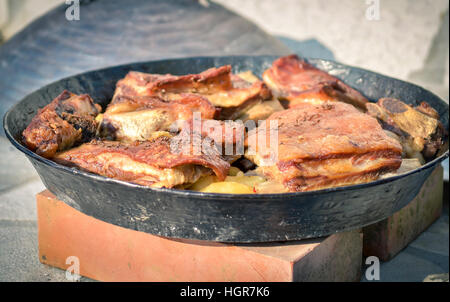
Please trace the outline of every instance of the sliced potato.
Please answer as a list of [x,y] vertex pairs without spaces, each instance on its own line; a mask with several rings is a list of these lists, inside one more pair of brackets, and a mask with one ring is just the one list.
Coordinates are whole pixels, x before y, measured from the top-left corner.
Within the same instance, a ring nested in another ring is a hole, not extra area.
[[233,176],[227,176],[227,179],[226,177],[225,182],[234,182],[243,184],[248,186],[252,188],[258,184],[262,183],[266,181],[263,177],[257,176],[246,176],[241,172],[242,173],[241,175]]
[[212,183],[206,187],[200,190],[200,192],[217,193],[239,194],[252,194],[254,193],[253,188],[244,184],[239,183],[235,182],[230,182],[224,181],[226,182],[218,182]]
[[98,114],[95,118],[95,119],[98,123],[102,123],[101,122],[103,119],[103,114],[99,113],[101,114]]
[[231,176],[236,176],[240,173],[239,172],[243,173],[239,168],[231,166],[229,170],[229,171],[228,175]]
[[268,181],[264,182],[256,185],[255,188],[256,193],[261,194],[268,194],[283,193],[287,193],[288,189],[282,184],[278,182]]
[[213,176],[205,176],[201,178],[191,186],[190,185],[189,190],[204,192],[226,193],[237,194],[250,194],[254,193],[254,187],[266,181],[264,177],[258,176],[245,176],[244,173],[237,168],[232,167],[229,174],[234,174],[236,175],[227,176],[225,180],[221,182],[218,181],[217,177]]
[[209,186],[211,184],[218,181],[216,176],[209,175],[211,176],[204,176],[202,177],[191,186],[187,189],[195,191],[201,191],[205,188]]

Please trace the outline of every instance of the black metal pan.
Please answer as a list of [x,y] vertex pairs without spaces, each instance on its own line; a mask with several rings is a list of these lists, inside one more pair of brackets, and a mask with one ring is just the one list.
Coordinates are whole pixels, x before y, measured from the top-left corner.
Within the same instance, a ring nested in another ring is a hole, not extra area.
[[[235,72],[251,70],[259,76],[277,57],[269,56],[236,56],[232,57],[202,57],[137,63],[93,71],[70,77],[46,86],[27,96],[8,111],[4,118],[4,129],[12,144],[26,155],[37,171],[46,187],[65,203],[86,214],[112,224],[161,236],[225,242],[255,242],[286,241],[330,235],[337,232],[360,228],[386,218],[406,205],[417,195],[422,185],[436,166],[448,156],[448,152],[419,168],[402,175],[363,184],[308,192],[262,195],[239,195],[206,193],[169,189],[157,189],[145,187],[92,174],[63,166],[41,157],[24,147],[20,141],[21,134],[39,108],[45,106],[64,89],[77,93],[88,93],[104,107],[112,97],[116,82],[130,70],[138,70],[143,72],[180,74],[197,73],[210,67],[231,64]],[[423,88],[379,74],[329,61],[315,59],[309,61],[317,67],[333,74],[361,92],[372,101],[385,97],[395,97],[415,106],[425,100],[439,112],[444,127],[448,129],[449,108],[447,103]]]

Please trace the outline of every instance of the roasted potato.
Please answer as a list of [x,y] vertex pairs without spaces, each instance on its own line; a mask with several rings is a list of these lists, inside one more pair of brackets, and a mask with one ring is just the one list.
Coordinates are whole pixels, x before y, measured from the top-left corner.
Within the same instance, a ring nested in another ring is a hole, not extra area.
[[255,186],[262,183],[266,181],[264,177],[258,176],[245,176],[244,173],[235,167],[231,167],[229,174],[223,182],[219,182],[216,176],[206,176],[201,178],[190,187],[189,186],[189,190],[204,192],[217,193],[246,194],[251,194],[255,193]]

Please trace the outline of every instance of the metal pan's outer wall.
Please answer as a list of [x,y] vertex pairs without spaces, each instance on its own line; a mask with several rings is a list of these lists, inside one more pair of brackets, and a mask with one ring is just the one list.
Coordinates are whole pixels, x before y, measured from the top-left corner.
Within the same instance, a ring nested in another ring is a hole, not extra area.
[[[228,57],[203,57],[136,63],[89,72],[64,79],[44,87],[26,97],[9,110],[4,119],[5,132],[15,147],[24,152],[39,174],[46,187],[65,203],[86,214],[115,225],[166,237],[240,243],[287,241],[326,236],[338,232],[360,228],[388,217],[409,203],[418,193],[423,183],[438,164],[448,156],[448,152],[418,169],[402,175],[365,184],[315,191],[283,194],[251,195],[214,194],[177,190],[148,188],[95,175],[59,165],[43,158],[30,151],[20,143],[21,134],[38,110],[47,104],[64,89],[77,93],[88,93],[104,108],[112,97],[116,82],[131,70],[153,73],[164,73],[180,74],[197,73],[210,67],[231,64],[234,72],[249,70],[260,76],[276,57],[270,56],[232,56]],[[414,106],[425,100],[438,111],[444,126],[448,130],[448,105],[433,94],[418,86],[368,71],[330,61],[311,59],[309,62],[339,78],[358,90],[373,102],[382,97],[396,97]]]

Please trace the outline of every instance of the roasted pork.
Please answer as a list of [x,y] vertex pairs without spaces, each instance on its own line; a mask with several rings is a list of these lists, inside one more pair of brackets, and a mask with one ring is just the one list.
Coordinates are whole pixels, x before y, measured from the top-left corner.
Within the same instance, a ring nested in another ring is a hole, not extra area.
[[295,55],[288,56],[279,58],[273,62],[272,66],[263,73],[263,80],[272,90],[275,96],[282,100],[283,105],[288,108],[292,108],[299,104],[305,103],[320,104],[327,101],[339,101],[351,104],[364,111],[367,100],[363,95],[340,80],[333,76],[313,66],[302,59]]
[[367,104],[368,114],[378,119],[383,128],[396,134],[403,147],[405,156],[409,158],[416,158],[420,159],[422,163],[427,160],[434,158],[443,147],[446,142],[448,134],[439,119],[439,114],[430,106],[425,102],[414,108],[397,99],[391,98],[382,98],[376,103],[371,103]]
[[[393,171],[399,168],[401,164],[402,147],[396,140],[387,136],[376,120],[368,115],[361,112],[351,105],[339,102],[325,102],[321,104],[300,103],[294,108],[272,114],[266,122],[276,121],[277,127],[278,144],[267,147],[258,143],[256,147],[249,146],[249,150],[247,156],[259,166],[260,171],[270,180],[284,184],[291,191],[306,191],[367,182],[377,179],[380,174]],[[274,129],[267,126],[263,128],[260,126],[249,134],[249,141],[268,141],[268,137]],[[264,164],[268,158],[273,158],[275,154],[276,162],[269,165]]]
[[213,119],[216,112],[215,107],[206,99],[200,96],[189,94],[182,94],[179,99],[168,102],[158,97],[124,96],[117,96],[106,109],[99,127],[99,136],[112,140],[127,141],[133,141],[146,140],[152,137],[153,133],[159,131],[166,131],[173,130],[178,131],[181,121],[185,121],[192,120],[196,112],[197,117],[203,119]]
[[27,147],[38,154],[47,158],[51,158],[57,151],[62,151],[80,143],[88,141],[95,135],[97,126],[95,118],[101,111],[101,107],[92,100],[87,94],[79,95],[74,94],[65,90],[49,104],[40,110],[28,126],[23,132],[23,140]]
[[150,74],[132,71],[127,74],[125,78],[119,81],[116,86],[116,90],[114,94],[113,101],[120,96],[157,96],[165,100],[174,100],[182,98],[181,94],[186,93],[199,95],[205,97],[216,107],[221,108],[218,118],[224,120],[230,120],[235,119],[249,108],[262,100],[272,99],[271,92],[263,82],[258,80],[250,82],[239,76],[231,73],[231,66],[226,65],[218,68],[212,68],[198,74],[192,74],[183,76]]
[[192,149],[192,144],[178,144],[165,135],[152,140],[143,142],[124,143],[113,141],[103,141],[95,140],[72,149],[58,154],[52,160],[67,166],[76,167],[86,171],[116,179],[153,187],[163,187],[170,188],[195,182],[202,176],[214,173],[220,181],[226,178],[230,165],[221,156],[218,150],[213,145],[205,145],[199,154],[195,154]]

